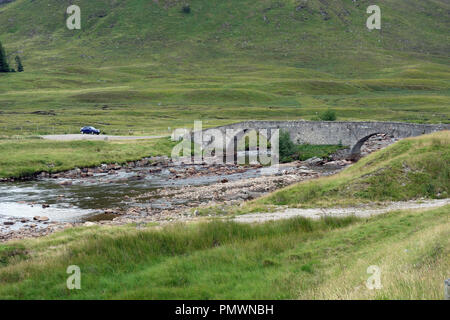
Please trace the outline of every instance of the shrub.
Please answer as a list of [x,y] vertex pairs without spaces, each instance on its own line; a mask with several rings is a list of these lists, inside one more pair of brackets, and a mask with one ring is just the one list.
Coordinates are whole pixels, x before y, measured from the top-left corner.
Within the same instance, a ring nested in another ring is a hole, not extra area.
[[283,163],[294,161],[296,158],[295,153],[296,155],[296,147],[295,145],[290,138],[289,132],[284,131],[280,131],[279,140],[279,150],[280,162]]
[[19,72],[23,72],[24,70],[23,65],[21,61],[21,59],[18,55],[17,57],[16,55],[15,60],[17,68],[18,73]]
[[320,120],[325,121],[335,121],[337,119],[336,112],[332,110],[328,110],[324,112],[319,116]]
[[187,14],[191,13],[191,9],[189,4],[187,4],[182,7],[182,12],[186,14]]
[[298,160],[303,161],[315,157],[322,158],[326,158],[344,147],[341,145],[316,145],[302,144],[298,145],[293,142],[290,138],[289,132],[281,131],[280,130],[279,145],[280,162],[285,163],[294,161]]

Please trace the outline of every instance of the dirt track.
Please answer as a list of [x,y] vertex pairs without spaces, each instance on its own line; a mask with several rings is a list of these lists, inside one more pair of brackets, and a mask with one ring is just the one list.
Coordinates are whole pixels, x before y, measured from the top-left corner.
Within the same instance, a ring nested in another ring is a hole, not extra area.
[[399,202],[393,202],[381,208],[376,208],[368,206],[362,207],[338,208],[320,208],[306,209],[290,208],[274,212],[266,213],[247,214],[235,217],[233,221],[247,223],[264,222],[284,219],[288,219],[296,217],[302,217],[316,219],[324,217],[339,217],[354,216],[364,218],[385,213],[390,211],[410,209],[424,209],[443,206],[450,204],[450,198],[447,199]]
[[88,140],[102,141],[107,140],[111,141],[114,140],[136,140],[153,139],[162,138],[165,136],[124,136],[102,135],[94,135],[74,134],[67,134],[63,135],[45,135],[40,137],[47,140],[64,141]]

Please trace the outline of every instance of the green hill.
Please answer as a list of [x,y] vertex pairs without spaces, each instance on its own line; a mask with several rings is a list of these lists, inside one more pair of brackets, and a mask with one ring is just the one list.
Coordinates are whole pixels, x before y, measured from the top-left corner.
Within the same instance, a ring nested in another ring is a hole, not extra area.
[[169,0],[73,1],[81,7],[82,30],[68,30],[65,25],[67,2],[52,0],[38,1],[17,0],[0,5],[0,38],[7,51],[11,64],[17,54],[21,56],[25,67],[25,73],[0,74],[0,129],[4,134],[23,133],[75,132],[79,126],[88,122],[110,133],[159,133],[170,127],[190,125],[194,119],[202,119],[213,125],[248,119],[273,119],[312,118],[322,111],[333,107],[341,119],[366,119],[426,122],[450,122],[449,91],[448,37],[450,4],[443,0],[414,1],[392,0],[378,1],[382,11],[382,30],[369,31],[366,27],[367,7],[372,2],[363,0],[318,0],[240,1],[196,0],[190,1],[191,13],[182,13],[183,1]]
[[[296,67],[313,67],[326,71],[358,74],[378,71],[380,62],[395,64],[403,60],[402,54],[414,54],[416,59],[444,61],[448,53],[447,33],[449,25],[447,16],[450,5],[444,0],[414,1],[390,0],[378,1],[382,11],[382,30],[370,32],[366,27],[366,8],[373,2],[361,0],[296,0],[262,1],[238,0],[195,0],[190,2],[191,14],[183,14],[181,8],[185,1],[163,0],[152,1],[138,0],[112,1],[108,0],[91,1],[85,0],[70,2],[80,6],[82,15],[82,29],[78,31],[68,30],[65,25],[67,2],[52,0],[40,1],[16,0],[1,9],[0,22],[2,39],[11,45],[11,50],[23,50],[34,68],[64,63],[74,64],[80,57],[78,52],[92,57],[92,64],[111,65],[110,59],[122,59],[125,63],[135,59],[160,63],[162,59],[173,63],[210,61],[219,58],[239,61],[244,58],[279,64],[297,63]],[[50,54],[52,50],[58,53],[51,61],[39,60],[43,55]],[[363,63],[358,70],[350,70],[344,67],[359,61]],[[392,58],[382,53],[386,50],[396,54]],[[345,64],[340,67],[336,62]],[[352,57],[358,61],[349,61]]]

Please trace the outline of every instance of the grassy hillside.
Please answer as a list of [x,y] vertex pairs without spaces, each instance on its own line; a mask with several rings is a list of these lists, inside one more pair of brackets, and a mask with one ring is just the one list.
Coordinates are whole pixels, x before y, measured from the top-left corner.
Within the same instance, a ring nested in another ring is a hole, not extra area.
[[[46,238],[0,244],[0,298],[9,299],[237,299],[443,299],[443,280],[448,277],[450,227],[447,207],[427,211],[396,212],[362,221],[351,218],[314,221],[303,219],[274,222],[254,226],[223,222],[170,226],[160,230],[150,227],[140,231],[131,225],[126,227],[78,228],[65,231]],[[69,291],[66,287],[68,265],[78,265],[81,270],[81,290]],[[381,268],[381,290],[367,290],[365,283],[369,276],[366,271],[372,264]]]
[[202,119],[210,126],[248,119],[310,119],[328,108],[335,109],[341,119],[362,119],[425,122],[450,122],[449,75],[447,31],[450,25],[447,16],[450,6],[444,0],[413,1],[391,0],[379,1],[383,17],[381,31],[370,31],[365,27],[367,1],[337,0],[222,1],[216,0],[195,0],[190,2],[192,12],[188,14],[181,13],[182,1],[107,0],[91,1],[86,0],[74,1],[82,10],[82,30],[70,32],[65,26],[66,3],[55,0],[34,1],[16,0],[0,6],[0,38],[12,62],[16,53],[22,56],[26,73],[0,74],[0,135],[77,132],[79,126],[89,123],[99,127],[109,133],[140,134],[167,132],[168,127],[191,126],[194,119]]
[[[143,57],[159,62],[160,58],[179,63],[229,57],[231,53],[274,60],[296,61],[310,67],[315,65],[321,69],[336,72],[336,61],[346,61],[342,71],[350,74],[376,70],[380,67],[371,63],[384,61],[401,62],[401,57],[376,56],[379,52],[369,53],[373,50],[390,50],[398,52],[435,55],[437,59],[446,57],[448,52],[447,33],[449,23],[445,16],[450,7],[447,1],[441,0],[416,1],[384,0],[379,1],[383,17],[382,31],[369,32],[364,24],[367,18],[366,9],[372,2],[365,0],[296,0],[261,1],[241,0],[219,1],[194,0],[190,2],[191,14],[183,14],[180,9],[185,2],[177,0],[127,0],[121,1],[103,0],[95,1],[81,0],[70,2],[80,6],[82,13],[82,30],[74,32],[66,29],[65,22],[67,3],[55,0],[34,1],[16,0],[1,9],[2,40],[11,44],[11,50],[33,48],[41,49],[36,54],[24,53],[34,65],[42,67],[65,61],[74,65],[81,57],[74,56],[80,53],[90,56],[93,62],[111,66],[111,62],[105,63],[110,58],[128,60]],[[353,62],[347,57],[332,55],[327,57],[332,51],[344,51],[359,59]],[[348,70],[345,66],[361,62],[363,70]],[[49,61],[45,59],[50,50],[58,50],[60,54]],[[365,52],[369,57],[362,57]]]
[[250,203],[247,207],[249,208],[260,205],[285,205],[302,207],[307,206],[322,206],[349,205],[361,202],[386,201],[396,201],[414,199],[423,197],[430,198],[448,198],[450,191],[450,131],[444,131],[423,136],[402,140],[387,148],[370,155],[338,174],[297,184],[280,190]]

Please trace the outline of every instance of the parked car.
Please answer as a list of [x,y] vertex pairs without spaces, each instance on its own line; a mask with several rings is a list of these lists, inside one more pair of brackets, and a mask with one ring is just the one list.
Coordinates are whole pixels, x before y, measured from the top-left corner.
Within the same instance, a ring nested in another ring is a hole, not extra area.
[[82,128],[81,127],[80,132],[83,134],[94,134],[98,135],[100,134],[100,130],[95,128],[91,126],[86,126]]

